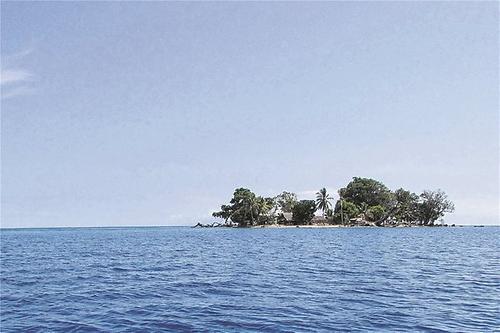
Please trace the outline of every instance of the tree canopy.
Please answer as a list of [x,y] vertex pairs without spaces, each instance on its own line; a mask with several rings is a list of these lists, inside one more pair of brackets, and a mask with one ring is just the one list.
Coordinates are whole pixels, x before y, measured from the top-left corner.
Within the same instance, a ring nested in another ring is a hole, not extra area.
[[213,216],[223,218],[227,223],[228,219],[240,226],[254,225],[258,222],[261,215],[267,213],[271,206],[270,203],[271,200],[256,196],[253,192],[245,188],[237,188],[235,191],[229,205],[222,205],[221,210],[212,214]]
[[285,213],[291,213],[294,206],[297,202],[297,196],[295,193],[284,191],[276,197],[276,201],[280,210]]
[[339,190],[339,195],[345,200],[353,203],[361,208],[364,204],[368,207],[380,205],[385,208],[389,208],[392,204],[393,198],[391,191],[382,183],[373,179],[357,177],[354,177],[353,179],[346,187]]
[[316,211],[316,204],[314,200],[301,200],[295,204],[292,211],[293,221],[297,224],[305,225],[310,223],[314,216]]
[[367,178],[354,177],[353,179],[346,187],[339,190],[339,194],[342,204],[338,201],[335,207],[334,221],[338,223],[342,219],[342,214],[349,219],[353,219],[353,214],[369,222],[373,222],[377,225],[388,224],[423,225],[432,225],[446,213],[453,212],[454,208],[453,203],[447,199],[446,194],[441,190],[432,191],[428,190],[424,191],[420,196],[416,194],[401,188],[393,192],[382,183],[376,180]]
[[239,188],[235,190],[229,204],[222,204],[220,210],[211,214],[215,217],[223,219],[225,225],[247,226],[280,223],[309,224],[318,209],[323,212],[322,220],[330,223],[359,224],[383,226],[392,225],[420,225],[431,226],[446,214],[454,211],[454,206],[445,193],[441,190],[432,191],[428,189],[419,195],[402,188],[392,191],[380,181],[368,178],[355,177],[346,186],[338,191],[339,197],[332,212],[332,198],[325,188],[321,188],[316,194],[316,200],[298,200],[296,193],[285,191],[273,198],[269,197],[258,196],[248,189],[244,188]]
[[437,220],[443,217],[445,213],[449,213],[454,211],[454,204],[448,199],[446,194],[441,190],[435,191],[424,191],[420,196],[421,200],[418,206],[418,216],[421,223],[425,225],[433,224]]

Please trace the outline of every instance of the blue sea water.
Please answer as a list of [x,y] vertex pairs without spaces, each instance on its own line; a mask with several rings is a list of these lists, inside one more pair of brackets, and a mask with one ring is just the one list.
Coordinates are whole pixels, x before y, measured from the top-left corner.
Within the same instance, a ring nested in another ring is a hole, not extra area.
[[353,228],[331,229],[195,229],[179,227],[158,228],[82,228],[1,230],[1,332],[154,332],[161,331],[184,332],[292,332],[371,331],[487,332],[500,331],[500,271],[499,250],[500,228]]

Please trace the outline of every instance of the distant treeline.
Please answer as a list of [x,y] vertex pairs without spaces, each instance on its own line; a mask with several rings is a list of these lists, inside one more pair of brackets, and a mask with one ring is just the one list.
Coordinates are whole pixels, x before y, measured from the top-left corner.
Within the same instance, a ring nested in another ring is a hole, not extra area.
[[[345,187],[338,190],[338,198],[332,208],[333,199],[324,187],[316,193],[316,200],[298,200],[296,193],[286,191],[274,197],[265,197],[254,194],[251,190],[244,188],[236,189],[230,202],[221,206],[221,210],[213,213],[214,217],[224,219],[224,226],[238,226],[243,227],[260,225],[281,224],[305,225],[314,223],[350,225],[365,225],[384,226],[407,225],[431,226],[447,213],[454,211],[454,206],[442,190],[431,191],[427,190],[418,195],[402,188],[392,191],[379,181],[367,178],[354,177],[352,181]],[[322,212],[322,217],[318,218],[314,215],[318,210]]]

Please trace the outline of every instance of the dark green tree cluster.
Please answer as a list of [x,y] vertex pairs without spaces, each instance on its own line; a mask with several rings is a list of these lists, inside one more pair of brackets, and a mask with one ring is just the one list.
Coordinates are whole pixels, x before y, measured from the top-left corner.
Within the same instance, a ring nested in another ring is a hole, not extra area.
[[356,177],[345,187],[338,190],[339,198],[332,210],[332,198],[325,188],[320,189],[316,194],[316,200],[298,200],[297,195],[291,192],[284,192],[274,197],[257,196],[251,190],[244,188],[236,189],[228,205],[221,205],[221,210],[213,213],[213,216],[224,220],[225,225],[234,225],[242,227],[278,223],[303,225],[310,224],[314,217],[317,210],[322,212],[323,218],[317,217],[324,222],[348,225],[349,224],[374,224],[378,226],[389,225],[423,225],[430,226],[443,217],[446,213],[453,212],[454,206],[443,191],[425,191],[419,195],[401,188],[393,192],[382,183],[373,179]]
[[335,223],[341,223],[345,224],[349,223],[354,219],[358,219],[362,221],[372,222],[378,225],[393,225],[397,224],[412,225],[432,225],[446,213],[454,212],[454,206],[445,193],[441,190],[431,191],[427,190],[420,195],[408,191],[401,188],[393,192],[388,189],[383,183],[375,180],[366,178],[355,177],[346,187],[339,190],[339,199],[335,206],[334,215],[333,219]]
[[360,218],[369,221],[377,221],[384,218],[384,215],[389,212],[393,205],[393,196],[391,192],[385,185],[378,181],[366,178],[355,177],[346,187],[339,190],[339,200],[335,206],[334,217],[334,221],[345,224],[353,218]]
[[315,215],[316,209],[317,209],[316,204],[314,200],[301,200],[294,205],[292,209],[292,214],[293,220],[296,224],[301,225],[305,225],[309,224]]
[[284,192],[275,197],[275,200],[278,208],[284,213],[291,213],[294,206],[298,201],[297,196],[295,193],[284,191]]
[[222,205],[221,210],[212,214],[215,217],[224,219],[226,224],[230,224],[229,220],[238,225],[243,227],[252,225],[265,224],[267,217],[267,213],[274,207],[274,198],[265,198],[260,196],[256,196],[253,192],[248,189],[242,188],[235,189],[235,191],[229,205]]
[[312,201],[298,201],[296,193],[286,192],[286,191],[273,198],[258,196],[248,189],[240,188],[235,190],[233,197],[228,205],[222,205],[221,210],[213,213],[212,216],[224,219],[226,225],[234,225],[242,227],[269,224],[281,222],[286,224],[286,219],[283,214],[292,214],[294,223],[299,224],[308,224],[313,217],[316,210],[316,204]]

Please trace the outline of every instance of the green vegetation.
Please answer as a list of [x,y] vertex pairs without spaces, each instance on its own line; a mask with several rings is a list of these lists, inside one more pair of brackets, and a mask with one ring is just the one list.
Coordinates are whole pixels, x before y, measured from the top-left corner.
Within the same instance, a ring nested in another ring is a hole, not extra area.
[[284,213],[291,213],[294,206],[298,201],[297,199],[297,195],[294,193],[284,191],[284,192],[277,196],[275,199],[277,203],[278,208]]
[[326,188],[322,188],[319,192],[316,193],[316,199],[317,209],[322,210],[323,212],[323,216],[326,217],[326,216],[331,215],[331,202],[332,198],[331,197],[327,192]]
[[316,205],[315,201],[311,200],[302,200],[297,202],[292,209],[292,213],[293,221],[298,225],[305,225],[309,224],[315,215],[316,209]]
[[[367,178],[354,177],[352,181],[338,191],[339,197],[332,210],[332,197],[324,187],[316,193],[316,200],[298,200],[296,193],[285,191],[275,197],[268,197],[258,196],[248,189],[242,188],[236,189],[228,205],[221,205],[221,210],[213,213],[213,216],[224,220],[223,226],[235,226],[242,227],[262,225],[283,224],[305,225],[312,224],[331,224],[377,226],[432,226],[447,213],[454,212],[454,205],[441,190],[431,191],[427,190],[419,195],[401,188],[393,191],[379,181]],[[315,216],[316,211],[322,211],[322,217]]]
[[264,198],[256,195],[248,189],[242,188],[235,189],[235,191],[229,205],[221,205],[221,211],[212,213],[212,216],[224,219],[227,224],[229,219],[234,223],[242,227],[261,224],[267,222],[268,214],[274,204],[274,198]]
[[354,203],[347,201],[343,199],[341,200],[339,199],[336,204],[335,207],[333,219],[336,223],[346,224],[351,218],[355,218],[359,216],[361,211],[360,210]]

